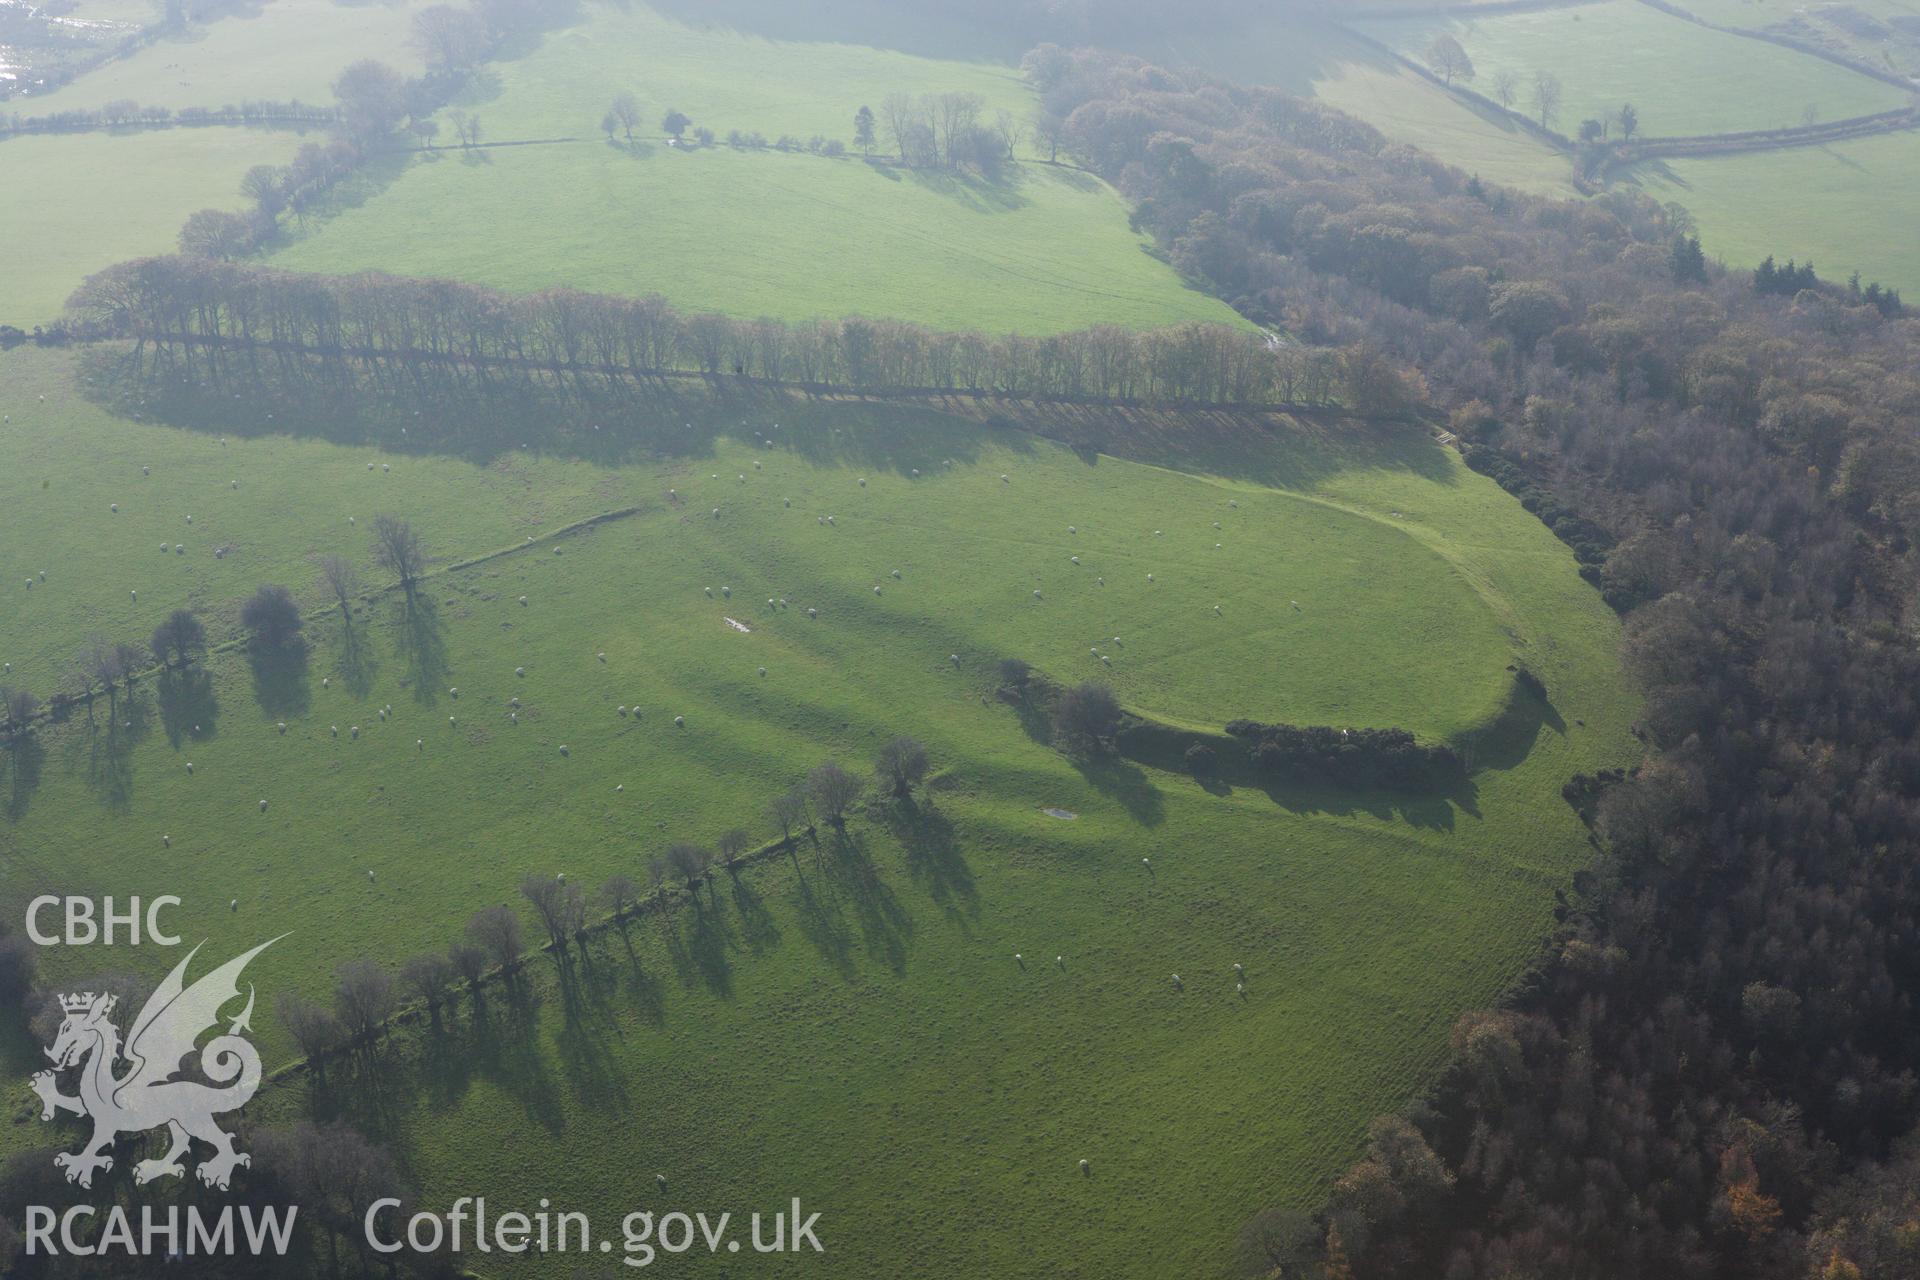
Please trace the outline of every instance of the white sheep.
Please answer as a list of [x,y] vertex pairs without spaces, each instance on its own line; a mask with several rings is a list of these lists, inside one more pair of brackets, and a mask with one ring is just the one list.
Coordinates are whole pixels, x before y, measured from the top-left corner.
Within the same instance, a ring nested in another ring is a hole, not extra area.
[[229,908],[231,912],[237,912],[238,900],[235,898],[230,900]]
[[1217,530],[1220,530],[1222,527],[1221,523],[1217,521],[1212,523],[1212,527]]
[[337,725],[330,725],[330,736],[337,739],[339,731]]
[[259,811],[263,813],[267,811],[268,805],[268,801],[265,799],[261,799],[258,803]]
[[174,549],[174,554],[184,554],[184,544],[175,544]]
[[171,840],[170,835],[163,835],[162,839],[163,841],[163,847],[171,848]]
[[110,512],[114,513],[118,513],[118,507],[117,503],[112,503],[114,504],[110,504]]
[[1070,556],[1070,562],[1075,565],[1079,565],[1080,561],[1079,557],[1076,555],[1074,556]]
[[1010,483],[1010,479],[1008,475],[1003,473],[999,476],[1002,483]]
[[897,580],[901,579],[901,570],[895,569],[891,571],[890,575],[893,579]]
[[459,698],[459,691],[457,687],[450,687],[448,691],[450,697],[456,700]]
[[598,662],[605,663],[607,660],[607,656],[603,651],[596,654]]
[[1230,500],[1228,505],[1231,508],[1237,509],[1238,505],[1237,500]]
[[790,509],[792,504],[790,499],[783,500],[785,508]]
[[1172,985],[1177,990],[1183,990],[1183,982],[1179,974],[1176,973],[1172,975]]
[[713,508],[711,513],[714,518],[718,518],[721,514],[721,509],[718,507]]
[[617,714],[623,717],[627,714],[627,708],[624,704],[617,707]]
[[949,655],[949,660],[951,664],[956,666],[960,665],[961,660],[957,652]]
[[528,604],[528,598],[525,594],[518,597],[518,602],[522,607],[526,607]]
[[616,784],[615,789],[616,793],[624,793],[624,784]]
[[826,516],[826,523],[830,526],[835,525],[835,517],[830,514]]
[[1146,576],[1146,580],[1150,583],[1154,582],[1155,580],[1154,574],[1148,573]]
[[185,766],[186,772],[191,776],[194,772],[194,766],[192,762],[187,762]]
[[882,594],[882,588],[878,585],[873,586],[873,593],[877,596]]
[[817,524],[824,527],[826,523],[826,518],[823,516],[817,516],[816,519]]
[[1015,953],[1013,957],[1017,964],[1024,968],[1024,959],[1022,953]]
[[676,727],[684,727],[684,716],[676,715],[674,718],[674,723]]
[[376,878],[375,873],[372,869],[368,869],[366,873],[369,883],[374,882]]
[[526,671],[525,666],[515,667],[515,676],[524,678]]
[[765,677],[768,673],[767,668],[763,666],[758,668],[758,675],[761,677]]
[[807,615],[810,619],[817,618],[818,612],[816,608],[809,607],[807,610]]
[[150,476],[150,467],[144,466],[141,468],[143,476]]
[[193,519],[192,515],[187,515],[185,519],[187,524],[190,525],[193,523]]
[[279,722],[277,725],[277,729],[280,735],[285,735],[288,727],[285,722]]
[[1104,586],[1104,577],[1100,575],[1096,580],[1097,585]]
[[721,593],[724,598],[730,599],[731,595],[731,587],[723,585],[721,589]]
[[1083,1175],[1090,1175],[1090,1162],[1084,1158],[1079,1161],[1079,1166]]
[[323,677],[322,684],[324,688],[330,688],[330,677]]
[[359,737],[360,731],[359,726],[355,725],[350,727],[350,736],[354,741]]
[[558,754],[564,757],[570,756],[570,749],[567,745],[563,744],[558,747]]
[[132,601],[137,602],[137,589],[130,590],[130,597]]
[[1241,963],[1235,962],[1232,967],[1236,975],[1244,975],[1244,970],[1243,966]]
[[449,716],[448,721],[450,727],[457,727],[457,719],[453,716]]
[[762,465],[760,461],[756,459],[752,464],[755,470],[761,469]]
[[1056,967],[1064,970],[1064,955],[1056,955]]
[[232,481],[230,486],[232,490],[237,490],[238,486],[238,482],[237,479]]
[[867,482],[864,477],[860,477],[857,482],[860,487],[866,487]]
[[1035,589],[1031,592],[1034,599],[1043,599],[1042,591],[1039,589]]
[[420,739],[416,738],[416,747],[417,751],[424,751],[424,739]]
[[367,462],[367,471],[372,472],[375,468],[375,464],[372,462]]

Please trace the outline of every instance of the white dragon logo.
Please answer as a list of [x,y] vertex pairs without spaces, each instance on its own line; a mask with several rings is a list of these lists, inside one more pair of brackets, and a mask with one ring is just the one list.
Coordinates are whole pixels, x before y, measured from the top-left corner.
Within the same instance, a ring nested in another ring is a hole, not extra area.
[[[250,1156],[235,1149],[233,1138],[214,1122],[214,1116],[236,1111],[253,1097],[263,1077],[258,1052],[240,1033],[249,1031],[254,999],[249,984],[246,1005],[224,1035],[217,1035],[200,1050],[199,1068],[206,1081],[179,1078],[183,1061],[204,1031],[217,1025],[222,1007],[239,996],[238,977],[246,965],[278,937],[243,954],[186,987],[182,979],[198,945],[171,972],[141,1009],[122,1049],[119,1031],[108,1018],[117,1000],[110,994],[81,993],[60,997],[65,1018],[47,1055],[56,1067],[33,1076],[32,1086],[43,1102],[43,1121],[64,1110],[93,1120],[94,1132],[78,1151],[57,1153],[54,1160],[69,1181],[89,1189],[95,1171],[112,1169],[111,1149],[116,1137],[167,1126],[171,1146],[162,1158],[141,1160],[133,1170],[137,1184],[186,1173],[181,1157],[189,1152],[191,1138],[213,1145],[216,1154],[198,1164],[197,1175],[208,1186],[227,1190],[233,1169],[250,1164]],[[80,1067],[77,1097],[59,1094],[55,1072]],[[123,1057],[131,1069],[116,1078],[112,1068]]]

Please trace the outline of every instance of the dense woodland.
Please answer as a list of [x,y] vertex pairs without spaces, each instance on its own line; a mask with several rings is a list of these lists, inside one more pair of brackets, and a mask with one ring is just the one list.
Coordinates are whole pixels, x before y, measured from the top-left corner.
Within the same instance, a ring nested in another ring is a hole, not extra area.
[[1914,1158],[1920,1023],[1911,994],[1920,975],[1920,747],[1912,618],[1920,468],[1920,322],[1855,285],[1796,287],[1701,263],[1684,213],[1623,193],[1576,205],[1503,194],[1313,103],[1171,73],[1120,56],[1039,49],[1026,67],[1070,146],[1121,187],[1171,258],[1258,320],[1315,343],[1369,338],[1420,371],[1457,432],[1612,537],[1596,573],[1627,622],[1627,660],[1645,688],[1645,762],[1623,781],[1582,780],[1604,856],[1563,904],[1552,955],[1513,1005],[1461,1019],[1445,1085],[1408,1115],[1378,1120],[1369,1146],[1312,1219],[1277,1209],[1250,1224],[1244,1245],[1253,1274],[1387,1278],[1911,1276],[1920,1273],[1920,1165]]

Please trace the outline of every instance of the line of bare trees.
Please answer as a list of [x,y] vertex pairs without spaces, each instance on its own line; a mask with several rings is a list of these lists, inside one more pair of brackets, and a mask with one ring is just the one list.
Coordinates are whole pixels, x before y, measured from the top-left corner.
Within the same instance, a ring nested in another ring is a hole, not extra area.
[[[330,1054],[376,1046],[406,1004],[421,1006],[436,1020],[463,988],[475,993],[493,974],[511,982],[529,959],[521,915],[509,904],[495,904],[476,911],[447,950],[418,954],[393,971],[364,956],[338,966],[330,1005],[296,991],[281,995],[275,1013],[313,1069],[321,1073]],[[647,862],[647,889],[626,873],[615,873],[592,895],[563,874],[528,872],[517,886],[546,937],[539,945],[566,963],[572,947],[585,948],[596,905],[604,911],[600,922],[623,922],[648,903],[666,920],[672,909],[669,892],[679,884],[698,911],[702,886],[711,886],[720,868],[736,876],[756,848],[755,834],[742,826],[724,832],[713,846],[676,840]],[[803,781],[769,801],[766,814],[781,835],[759,849],[793,854],[801,837],[814,833],[816,820],[842,833],[867,787],[866,779],[829,760],[812,769]],[[901,734],[881,747],[873,773],[890,801],[907,801],[930,774],[930,756],[920,740]]]
[[69,303],[77,322],[156,344],[211,348],[267,348],[398,364],[447,362],[644,376],[670,373],[743,377],[847,391],[926,390],[1154,402],[1326,405],[1342,398],[1365,411],[1396,412],[1395,374],[1366,353],[1288,347],[1250,330],[1196,323],[1149,330],[1104,326],[1057,335],[993,337],[973,331],[938,331],[902,321],[861,317],[796,323],[679,312],[658,296],[627,298],[558,288],[516,297],[471,284],[380,275],[325,276],[188,257],[155,257],[123,263],[90,277]]

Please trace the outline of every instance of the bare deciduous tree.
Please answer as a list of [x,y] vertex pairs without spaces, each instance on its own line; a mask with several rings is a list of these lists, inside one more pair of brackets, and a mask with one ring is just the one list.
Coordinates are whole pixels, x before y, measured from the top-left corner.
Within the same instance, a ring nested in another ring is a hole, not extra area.
[[337,554],[329,553],[318,557],[318,565],[324,584],[350,627],[352,619],[352,603],[360,588],[358,572],[352,562],[345,557]]
[[371,1039],[376,1036],[393,1010],[395,1002],[392,976],[376,962],[365,956],[345,961],[336,971],[336,1004],[341,1021],[351,1037]]
[[883,746],[876,761],[876,774],[896,798],[905,798],[926,775],[930,766],[929,756],[924,744],[910,736],[902,735],[896,737]]
[[864,789],[864,782],[832,761],[826,761],[812,770],[808,778],[808,792],[815,811],[836,829],[844,829],[847,812]]
[[382,567],[397,575],[403,589],[410,598],[414,594],[418,577],[424,566],[425,555],[422,540],[407,520],[388,514],[379,514],[373,522],[375,544],[374,553],[376,562]]
[[565,952],[569,939],[585,925],[585,899],[579,887],[558,876],[529,873],[521,880],[520,891],[533,906],[557,952]]
[[508,906],[496,905],[478,910],[468,921],[466,927],[467,934],[492,962],[509,973],[518,967],[521,956],[521,924],[518,915]]

